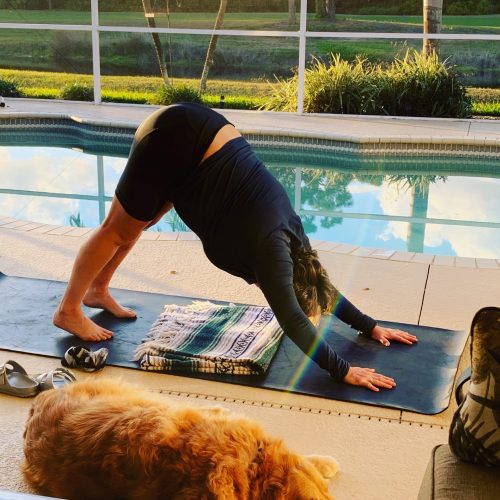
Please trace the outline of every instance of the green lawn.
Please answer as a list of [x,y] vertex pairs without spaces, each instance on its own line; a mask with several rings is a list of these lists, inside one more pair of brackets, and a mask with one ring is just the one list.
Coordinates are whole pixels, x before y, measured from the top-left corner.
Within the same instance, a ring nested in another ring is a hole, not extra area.
[[[75,82],[92,85],[92,75],[14,70],[0,70],[0,78],[5,78],[16,82],[25,97],[56,99],[60,97],[61,90],[66,84]],[[222,80],[210,80],[204,100],[207,105],[217,105],[220,100],[220,96],[224,94],[227,107],[234,108],[255,109],[264,103],[269,86],[267,82],[257,81]],[[155,93],[163,81],[158,77],[102,76],[102,94],[104,102],[151,103],[155,101]],[[473,113],[479,115],[500,116],[500,89],[482,88],[469,88],[467,92],[471,95],[473,102]],[[180,85],[187,85],[198,89],[199,79],[176,79],[175,84]]]
[[[50,24],[91,24],[90,11],[86,12],[59,10],[12,10],[2,9],[0,13],[0,22],[17,22]],[[366,15],[360,15],[338,14],[335,22],[325,21],[317,21],[314,14],[309,14],[309,28],[322,25],[323,29],[328,28],[333,31],[339,31],[346,22],[367,23],[372,31],[384,31],[384,26],[388,25],[413,26],[421,29],[423,22],[422,16]],[[288,29],[286,12],[229,13],[225,13],[223,29]],[[162,27],[185,28],[200,29],[213,27],[217,12],[203,13],[185,13],[173,12],[169,17],[162,15],[155,17],[156,25]],[[485,32],[500,32],[500,14],[495,15],[443,16],[443,27],[447,30],[456,30],[460,28],[472,28],[479,29]],[[119,26],[147,26],[143,12],[101,12],[99,21],[101,25]]]
[[[92,76],[88,74],[79,74],[0,69],[0,78],[8,79],[15,82],[24,96],[33,98],[56,99],[60,98],[61,91],[65,85],[75,83],[92,85]],[[220,96],[224,94],[227,107],[232,108],[255,109],[263,105],[268,83],[260,81],[215,80],[208,81],[206,93],[203,97],[205,104],[215,106],[220,102]],[[156,102],[156,94],[162,83],[161,77],[125,76],[101,76],[101,83],[102,97],[104,102],[123,102],[140,104]],[[186,85],[195,89],[199,88],[199,79],[175,78],[174,85]]]
[[[57,91],[63,88],[66,84],[76,82],[92,85],[92,76],[88,74],[78,74],[0,69],[0,77],[14,81],[23,89],[36,88],[52,89]],[[154,93],[162,83],[161,77],[125,76],[101,76],[101,85],[104,90],[113,91]],[[215,79],[208,82],[208,92],[213,94],[230,96],[249,95],[263,96],[265,90],[268,86],[266,82],[258,81],[220,80]],[[175,78],[174,83],[180,85],[189,85],[195,88],[199,85],[199,79]]]
[[[259,95],[255,88],[276,76],[289,77],[298,62],[298,39],[281,37],[253,38],[221,36],[218,42],[214,66],[210,74],[210,92],[214,94],[239,95]],[[92,70],[91,32],[3,29],[0,33],[0,68],[18,70],[25,73],[31,70],[53,74],[90,74]],[[103,75],[103,90],[112,92],[154,92],[152,76],[159,74],[158,66],[150,35],[146,34],[104,33],[100,34],[101,71]],[[500,43],[488,41],[442,41],[440,55],[456,66],[466,85],[486,87],[499,86],[498,69],[500,65]],[[389,62],[404,53],[408,47],[420,48],[422,42],[417,40],[330,39],[312,38],[307,41],[308,60],[312,55],[325,58],[331,53],[339,53],[343,59],[352,60],[358,55],[373,62]],[[210,37],[193,35],[161,35],[165,59],[173,61],[168,66],[169,73],[178,80],[189,78],[194,82],[200,77]],[[422,32],[422,16],[338,15],[335,22],[326,22],[309,15],[309,30],[324,30],[374,32]],[[69,24],[89,24],[90,12],[58,11],[0,10],[0,21]],[[224,28],[261,29],[297,29],[286,24],[287,14],[283,13],[226,13]],[[444,16],[444,32],[472,31],[476,33],[500,33],[500,15],[483,16]],[[216,13],[173,13],[169,19],[165,16],[156,18],[157,25],[187,28],[208,28],[213,26]],[[102,12],[100,20],[102,25],[147,26],[142,12]],[[19,83],[23,88],[60,89],[66,82],[53,83],[37,82],[29,76],[30,83]],[[117,88],[111,78],[122,75],[128,77],[134,88]],[[18,81],[24,77],[18,72],[14,79]]]
[[[442,25],[447,29],[451,29],[456,30],[461,27],[474,28],[479,28],[485,31],[491,30],[494,32],[500,31],[500,14],[495,15],[461,16],[443,16],[442,21]],[[423,23],[423,17],[421,16],[365,15],[346,15],[338,15],[339,19],[345,20],[349,19],[361,22],[369,22],[382,24],[389,23],[405,25],[410,25],[422,27]]]
[[[91,23],[90,12],[55,10],[50,11],[46,10],[0,10],[0,16],[1,22],[16,22],[50,24],[76,24],[87,25]],[[277,25],[287,21],[287,13],[225,13],[223,29],[277,29]],[[169,16],[155,16],[155,22],[158,27],[182,28],[201,29],[213,28],[216,17],[216,12],[211,13],[173,13]],[[100,25],[119,26],[147,26],[143,12],[101,12],[99,19]]]

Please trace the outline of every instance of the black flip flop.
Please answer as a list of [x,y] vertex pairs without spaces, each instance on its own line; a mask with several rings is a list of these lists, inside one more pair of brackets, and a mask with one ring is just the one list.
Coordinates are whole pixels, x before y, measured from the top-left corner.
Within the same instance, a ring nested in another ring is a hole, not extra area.
[[68,349],[61,361],[64,366],[72,368],[80,368],[88,372],[92,372],[100,370],[105,366],[108,353],[108,348],[102,348],[96,351],[92,351],[83,346],[79,345],[77,346],[73,346]]

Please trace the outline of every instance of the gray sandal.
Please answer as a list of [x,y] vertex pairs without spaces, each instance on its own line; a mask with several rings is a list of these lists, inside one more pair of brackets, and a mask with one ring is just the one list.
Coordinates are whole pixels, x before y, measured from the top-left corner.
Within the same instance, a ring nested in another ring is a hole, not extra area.
[[41,391],[60,388],[72,382],[76,381],[75,376],[67,369],[58,367],[51,371],[37,375],[31,375],[38,383],[40,392]]
[[16,362],[12,360],[8,360],[2,365],[0,365],[0,393],[21,397],[31,397],[36,395],[39,391],[39,382],[27,374],[26,370]]

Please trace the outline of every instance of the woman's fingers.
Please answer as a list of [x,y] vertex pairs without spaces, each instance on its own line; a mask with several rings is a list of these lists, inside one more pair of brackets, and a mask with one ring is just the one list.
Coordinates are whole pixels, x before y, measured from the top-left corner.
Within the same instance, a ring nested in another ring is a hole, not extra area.
[[396,385],[394,381],[378,380],[371,382],[379,387],[388,388],[386,389],[391,389],[396,386]]
[[390,389],[396,386],[395,380],[382,374],[376,373],[374,369],[370,368],[365,368],[367,369],[363,369],[363,377],[365,380],[365,384],[368,388],[377,392],[379,391],[378,387]]
[[[418,338],[414,335],[404,331],[396,329],[391,329],[387,328],[386,331],[385,339],[391,339],[403,343],[410,345],[418,341]],[[389,344],[384,344],[387,345]]]
[[379,386],[391,388],[395,386],[396,384],[393,378],[385,376],[380,374],[375,374],[377,375],[372,378],[372,383],[374,383],[378,385]]
[[387,389],[391,389],[396,385],[395,382],[391,382],[379,379],[374,379],[372,380],[368,380],[366,383],[366,387],[367,387],[371,390],[377,392],[379,392],[379,387]]
[[400,340],[401,341],[413,343],[413,342],[417,342],[418,340],[416,336],[407,332],[399,330],[396,330],[398,336]]
[[353,385],[366,387],[375,392],[379,392],[379,387],[387,389],[391,389],[397,385],[393,378],[384,375],[376,372],[374,368],[350,367],[348,372],[343,381]]

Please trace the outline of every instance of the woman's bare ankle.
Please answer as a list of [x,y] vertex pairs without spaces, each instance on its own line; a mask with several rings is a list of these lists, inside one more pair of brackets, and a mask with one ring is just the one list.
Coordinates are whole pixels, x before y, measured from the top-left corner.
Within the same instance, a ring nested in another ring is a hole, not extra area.
[[53,322],[55,326],[68,332],[86,341],[98,341],[107,340],[113,337],[112,332],[98,325],[84,315],[81,308],[74,308],[70,307],[69,309],[60,306],[54,313],[53,318]]
[[58,317],[62,318],[79,316],[83,314],[80,304],[76,306],[71,304],[66,304],[61,302],[57,308],[54,313],[54,318]]

